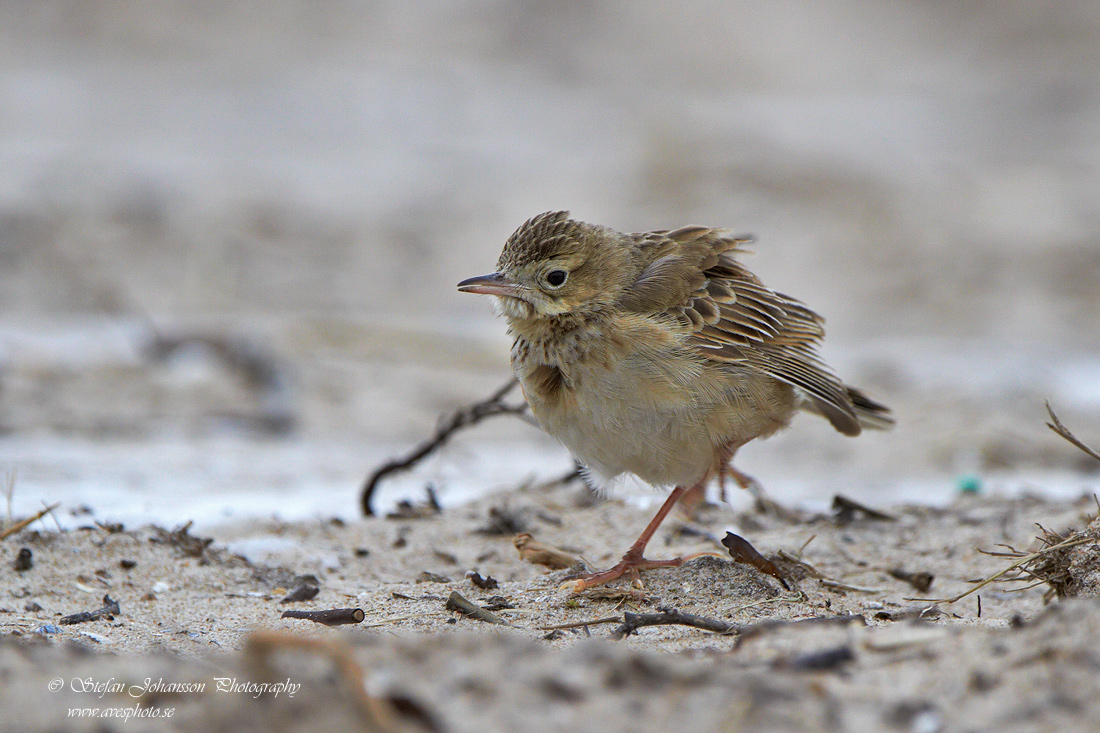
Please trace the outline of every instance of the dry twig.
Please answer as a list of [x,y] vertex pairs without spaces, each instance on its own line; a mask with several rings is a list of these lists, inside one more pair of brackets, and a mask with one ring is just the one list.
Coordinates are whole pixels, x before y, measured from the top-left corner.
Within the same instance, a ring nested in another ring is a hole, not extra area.
[[60,503],[54,503],[41,510],[32,516],[19,521],[4,530],[0,531],[0,541],[20,531],[35,521],[50,513],[55,509],[60,506]]
[[661,625],[684,625],[721,634],[739,633],[742,629],[740,626],[716,619],[712,619],[682,612],[671,608],[660,608],[658,613],[652,614],[637,614],[624,611],[622,624],[612,631],[610,635],[612,639],[619,640],[633,633],[642,627]]
[[1078,439],[1071,431],[1062,424],[1050,405],[1048,400],[1045,405],[1052,422],[1046,423],[1049,428],[1057,434],[1096,460],[1100,461],[1100,453],[1091,448]]
[[[1015,593],[1045,584],[1049,586],[1042,597],[1045,603],[1056,597],[1060,598],[1074,595],[1076,591],[1074,577],[1070,570],[1073,561],[1072,548],[1076,546],[1070,540],[1081,540],[1097,542],[1097,539],[1079,531],[1072,531],[1063,536],[1038,524],[1042,534],[1036,538],[1044,545],[1043,550],[1033,554],[1032,558],[1019,567],[1020,574],[1003,577],[1003,582],[1023,582],[1030,579],[1036,581],[1024,587],[1009,589]],[[1017,550],[1009,545],[1006,552],[978,550],[984,554],[998,557],[1023,558],[1029,554]]]
[[933,599],[927,598],[906,598],[912,601],[952,604],[974,593],[978,590],[1002,578],[1012,572],[1044,556],[1049,555],[1057,551],[1096,541],[1090,538],[1083,538],[1078,535],[1072,535],[1068,538],[1055,544],[1049,545],[1038,551],[1024,556],[1007,567],[977,583],[970,589],[965,592],[950,598]]
[[775,629],[796,625],[845,624],[856,622],[866,625],[866,620],[861,614],[850,614],[789,620],[770,620],[748,625],[740,625],[680,612],[670,608],[660,608],[657,614],[635,614],[627,612],[623,614],[624,623],[611,632],[611,639],[620,639],[645,626],[666,625],[684,625],[721,634],[735,634],[739,635],[735,648],[748,639]]
[[288,610],[281,613],[281,618],[300,619],[308,620],[328,626],[332,626],[361,623],[366,616],[360,608],[338,608],[314,611],[294,610]]
[[478,606],[466,598],[456,591],[452,591],[445,605],[448,610],[455,611],[484,622],[492,624],[508,625],[511,626],[509,622],[487,610]]
[[876,510],[837,493],[834,497],[832,505],[837,520],[842,523],[851,522],[857,514],[861,514],[870,520],[889,521],[896,521],[896,517],[887,513]]
[[80,612],[61,618],[57,623],[61,625],[69,625],[87,622],[105,618],[111,619],[115,615],[120,614],[120,607],[117,601],[111,599],[109,595],[105,595],[103,598],[104,607],[91,611]]
[[523,415],[528,409],[526,402],[515,405],[508,405],[503,400],[519,383],[514,377],[486,399],[456,410],[448,419],[441,421],[433,436],[419,445],[404,457],[388,461],[374,471],[364,484],[361,495],[361,508],[365,516],[373,516],[372,497],[380,480],[391,474],[411,468],[424,458],[444,445],[455,432],[475,424],[487,418],[498,415]]
[[542,626],[538,627],[540,630],[551,631],[585,627],[611,623],[621,623],[624,619],[620,616],[610,616],[596,619],[559,624]]

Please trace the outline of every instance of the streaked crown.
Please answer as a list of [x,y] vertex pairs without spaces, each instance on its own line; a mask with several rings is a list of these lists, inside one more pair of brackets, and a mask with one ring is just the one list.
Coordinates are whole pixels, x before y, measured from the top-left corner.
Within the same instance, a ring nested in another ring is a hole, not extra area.
[[530,263],[544,260],[578,248],[585,239],[591,226],[571,219],[568,211],[554,211],[543,213],[533,217],[520,226],[507,240],[497,264],[497,270],[504,271],[514,269]]

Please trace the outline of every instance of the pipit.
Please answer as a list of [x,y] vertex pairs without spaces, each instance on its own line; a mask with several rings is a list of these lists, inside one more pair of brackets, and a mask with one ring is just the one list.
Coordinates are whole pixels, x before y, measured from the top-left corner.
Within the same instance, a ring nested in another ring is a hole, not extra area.
[[527,221],[507,240],[494,273],[459,282],[459,291],[492,295],[514,338],[510,361],[534,416],[546,431],[566,446],[600,484],[627,472],[657,487],[673,487],[669,498],[615,567],[576,580],[574,592],[650,568],[677,566],[694,555],[667,560],[646,560],[645,547],[676,502],[690,490],[700,491],[712,477],[732,477],[746,489],[753,480],[732,467],[734,452],[751,440],[769,436],[788,424],[798,409],[820,414],[844,435],[857,436],[863,428],[886,428],[893,424],[888,409],[840,380],[818,356],[815,348],[824,335],[822,318],[797,300],[769,289],[735,258],[751,239],[700,226],[632,234],[569,219],[568,211],[543,213]]

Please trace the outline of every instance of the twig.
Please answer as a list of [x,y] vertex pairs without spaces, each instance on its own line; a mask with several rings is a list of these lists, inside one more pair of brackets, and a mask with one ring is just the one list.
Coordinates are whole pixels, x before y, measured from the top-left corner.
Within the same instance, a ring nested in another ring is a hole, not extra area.
[[373,516],[372,497],[380,480],[391,474],[411,468],[425,457],[443,446],[454,433],[490,417],[498,415],[522,415],[527,409],[527,404],[509,405],[503,402],[504,397],[518,385],[518,380],[513,378],[486,399],[458,409],[447,419],[441,422],[432,437],[419,445],[404,457],[388,461],[373,472],[364,484],[361,495],[361,506],[364,516]]
[[109,619],[115,615],[120,614],[120,605],[106,594],[103,598],[104,607],[93,611],[79,612],[59,619],[58,624],[63,625],[71,625],[95,620],[105,617]]
[[456,611],[481,621],[492,624],[513,625],[502,618],[478,606],[466,598],[456,591],[452,591],[445,605],[448,610]]
[[60,503],[55,503],[44,508],[32,516],[22,520],[5,529],[0,532],[0,541],[20,531],[35,521],[41,518],[55,509],[60,506]]
[[774,603],[791,602],[802,600],[806,597],[803,592],[798,592],[790,595],[764,599],[747,604],[731,609],[733,613]]
[[870,520],[891,521],[897,521],[896,517],[887,513],[876,510],[837,493],[833,498],[832,508],[837,512],[836,517],[840,522],[847,522],[852,520],[856,513],[861,513]]
[[1100,453],[1091,448],[1082,442],[1067,428],[1062,424],[1050,405],[1048,400],[1045,405],[1052,422],[1046,423],[1049,428],[1057,434],[1096,460],[1100,460]]
[[777,553],[779,559],[793,564],[799,567],[803,570],[810,576],[816,578],[821,578],[825,577],[823,573],[807,562],[801,559],[802,555],[801,548],[797,556],[790,553],[783,549],[779,549]]
[[984,587],[1026,564],[1055,550],[1068,548],[1096,541],[1090,538],[1082,538],[1078,536],[1073,536],[1063,541],[1046,547],[1038,551],[1025,556],[997,573],[981,581],[965,592],[951,598],[943,599],[917,598],[905,598],[912,601],[952,604]]
[[412,614],[408,615],[388,618],[366,624],[364,624],[362,628],[374,628],[384,626],[393,623],[414,619],[420,619],[437,616],[437,614]]
[[828,587],[855,592],[866,593],[884,593],[887,589],[853,585],[839,581],[826,578],[820,578],[819,583]]
[[669,608],[661,608],[657,614],[637,614],[629,612],[623,612],[623,623],[611,632],[610,637],[615,640],[619,640],[644,627],[662,625],[684,625],[722,634],[740,633],[743,627],[716,619],[712,619],[685,613]]
[[315,611],[293,610],[283,611],[281,618],[301,619],[308,620],[328,626],[332,626],[361,623],[365,617],[363,610],[358,608],[339,608]]
[[[300,602],[309,600],[317,596],[320,590],[319,585],[315,582],[302,582],[278,602],[281,604]],[[312,579],[316,582],[316,577]]]
[[847,614],[791,620],[768,620],[749,625],[739,625],[684,613],[668,608],[661,608],[657,614],[642,614],[624,613],[624,623],[610,634],[612,639],[620,639],[645,626],[664,625],[685,625],[722,634],[739,634],[735,648],[748,639],[778,628],[796,625],[845,624],[856,622],[866,625],[866,618],[860,614]]
[[623,617],[617,616],[611,616],[591,620],[543,626],[537,627],[541,630],[549,631],[575,628],[621,622]]

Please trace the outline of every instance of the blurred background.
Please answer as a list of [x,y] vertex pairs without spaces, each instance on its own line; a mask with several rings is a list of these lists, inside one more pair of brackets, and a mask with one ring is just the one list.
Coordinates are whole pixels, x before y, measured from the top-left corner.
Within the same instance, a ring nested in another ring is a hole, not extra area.
[[[806,301],[829,321],[825,357],[846,378],[896,409],[898,429],[849,441],[809,416],[778,437],[743,449],[738,463],[780,500],[824,504],[836,490],[875,503],[942,500],[976,477],[984,490],[1086,492],[1099,482],[1081,454],[1044,428],[1046,398],[1086,443],[1100,444],[1100,15],[1095,2],[840,2],[466,2],[452,1],[35,2],[0,3],[0,467],[17,514],[56,500],[98,519],[216,520],[251,515],[356,514],[359,484],[373,466],[430,433],[439,414],[487,394],[508,378],[507,339],[485,300],[455,292],[456,281],[492,270],[503,241],[527,217],[554,208],[629,232],[702,223],[757,235],[752,267],[771,286]],[[416,472],[383,485],[381,508],[432,483],[445,503],[565,471],[569,456],[535,429],[504,418],[470,431]]]

